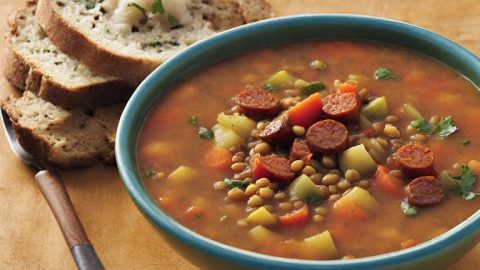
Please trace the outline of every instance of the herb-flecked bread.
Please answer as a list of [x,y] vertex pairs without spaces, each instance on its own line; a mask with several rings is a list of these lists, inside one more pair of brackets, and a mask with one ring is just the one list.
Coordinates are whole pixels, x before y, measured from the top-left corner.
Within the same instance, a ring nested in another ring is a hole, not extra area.
[[93,73],[84,65],[61,52],[49,39],[41,28],[37,25],[35,14],[37,0],[27,0],[25,6],[13,12],[9,18],[7,30],[5,37],[5,53],[3,65],[3,73],[11,84],[20,89],[33,92],[54,104],[67,108],[78,106],[94,107],[124,101],[132,94],[134,88],[121,79],[111,76],[104,76]]
[[212,35],[219,31],[257,20],[272,17],[272,13],[269,5],[262,0],[132,0],[39,0],[37,11],[38,22],[53,42],[64,52],[83,63],[95,72],[117,76],[128,81],[133,84],[138,84],[154,69],[169,58],[197,41]]

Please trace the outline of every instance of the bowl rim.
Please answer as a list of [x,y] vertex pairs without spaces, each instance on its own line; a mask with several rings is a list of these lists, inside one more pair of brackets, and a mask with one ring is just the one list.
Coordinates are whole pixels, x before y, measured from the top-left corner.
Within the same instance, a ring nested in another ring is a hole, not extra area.
[[[410,24],[387,19],[369,16],[344,14],[305,14],[269,19],[228,30],[196,43],[164,63],[159,67],[142,82],[128,102],[121,116],[117,131],[115,149],[117,166],[122,180],[131,198],[139,209],[150,221],[154,226],[161,229],[186,244],[220,259],[232,261],[238,264],[264,268],[271,267],[285,269],[302,267],[302,269],[317,269],[323,267],[330,269],[346,269],[373,268],[397,265],[413,260],[422,260],[442,249],[448,248],[451,243],[457,244],[467,239],[480,228],[480,210],[458,225],[441,235],[407,250],[401,250],[373,256],[351,260],[334,260],[328,261],[295,259],[271,256],[237,248],[212,240],[186,228],[160,209],[146,191],[138,174],[134,152],[138,139],[138,132],[143,122],[138,122],[145,119],[140,116],[140,111],[148,115],[155,101],[147,101],[145,93],[153,92],[159,76],[169,73],[170,69],[181,66],[184,58],[189,57],[209,48],[224,44],[226,39],[242,36],[247,36],[253,33],[280,27],[287,24],[299,26],[306,21],[318,23],[328,21],[336,20],[340,23],[354,24],[361,23],[379,27],[392,28],[409,36],[418,35],[437,46],[444,46],[457,58],[464,60],[480,72],[480,59],[472,53],[454,42],[440,35],[420,27]],[[173,80],[170,86],[174,87]]]

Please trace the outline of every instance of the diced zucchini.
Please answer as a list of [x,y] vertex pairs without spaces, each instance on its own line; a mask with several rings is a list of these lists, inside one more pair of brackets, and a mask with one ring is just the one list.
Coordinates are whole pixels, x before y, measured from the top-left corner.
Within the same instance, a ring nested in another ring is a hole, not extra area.
[[335,202],[333,208],[342,207],[342,204],[352,205],[353,204],[357,205],[368,211],[372,211],[372,212],[377,208],[378,204],[374,197],[367,191],[359,187],[354,187],[353,189],[341,198]]
[[333,259],[338,256],[338,252],[334,242],[328,230],[321,233],[310,237],[309,237],[304,240],[304,244],[308,249],[316,251],[317,255],[320,259]]
[[276,224],[277,222],[276,216],[271,213],[263,207],[260,207],[249,215],[246,220],[251,223],[260,225],[265,226],[270,226]]
[[413,120],[419,120],[417,119],[423,120],[424,118],[418,110],[410,104],[406,103],[407,104],[403,104],[402,109],[403,113],[408,117]]
[[360,114],[359,121],[359,125],[362,130],[371,127],[372,123],[371,121],[362,114]]
[[233,131],[233,130],[225,126],[220,124],[217,124],[212,127],[212,131],[214,132],[214,138],[216,145],[223,148],[228,149],[234,146],[236,146],[242,143],[244,139]]
[[288,190],[290,197],[295,198],[303,199],[310,195],[314,193],[315,188],[315,184],[307,175],[303,174],[299,176],[289,185]]
[[241,115],[227,115],[222,112],[218,115],[217,119],[218,123],[233,130],[234,132],[240,136],[245,138],[249,137],[249,136],[251,132],[256,126],[256,122],[253,120],[245,116]]
[[376,170],[377,166],[376,162],[372,158],[368,152],[363,144],[361,144],[350,148],[341,153],[339,157],[339,164],[341,171],[345,172],[349,169],[354,169],[358,172],[363,176],[369,176]]
[[271,243],[277,241],[280,237],[280,236],[261,225],[257,225],[257,226],[251,229],[248,233],[253,239],[255,241],[259,243]]
[[178,168],[168,175],[167,180],[173,183],[183,184],[184,183],[188,183],[192,181],[196,178],[198,177],[198,173],[196,170],[189,167],[183,165],[178,167]]
[[438,178],[439,181],[442,186],[443,189],[447,191],[453,189],[457,184],[455,180],[455,179],[452,178],[447,170],[444,170],[439,173]]
[[372,101],[361,110],[362,112],[367,118],[372,119],[378,119],[383,118],[389,115],[389,112],[387,102],[385,96],[384,96],[376,98]]
[[273,75],[265,81],[265,84],[268,84],[276,88],[280,88],[290,86],[292,85],[293,78],[284,70],[280,70],[282,71],[279,71]]

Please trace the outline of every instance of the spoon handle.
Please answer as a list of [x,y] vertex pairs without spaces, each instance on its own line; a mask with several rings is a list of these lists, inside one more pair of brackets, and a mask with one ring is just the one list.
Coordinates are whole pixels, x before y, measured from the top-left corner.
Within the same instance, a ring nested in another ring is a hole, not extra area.
[[40,190],[50,207],[62,232],[69,249],[79,270],[99,270],[104,269],[87,236],[84,229],[79,220],[65,187],[59,174],[52,170],[41,170],[35,176],[35,181]]

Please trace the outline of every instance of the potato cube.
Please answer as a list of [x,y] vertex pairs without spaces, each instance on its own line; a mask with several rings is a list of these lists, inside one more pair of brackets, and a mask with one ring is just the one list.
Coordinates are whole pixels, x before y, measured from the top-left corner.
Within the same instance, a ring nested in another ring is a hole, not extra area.
[[192,181],[196,178],[198,177],[198,173],[196,170],[189,167],[183,165],[178,167],[178,168],[168,175],[167,180],[173,182],[171,183],[176,183],[181,184],[188,183]]
[[368,152],[363,144],[361,144],[350,148],[341,153],[339,157],[339,164],[341,171],[345,172],[349,169],[354,169],[358,172],[363,176],[368,176],[376,170],[377,166],[376,162],[372,158]]
[[303,174],[298,177],[289,185],[288,190],[290,197],[295,198],[303,199],[310,195],[314,193],[315,188],[315,184],[307,175]]
[[354,204],[359,206],[365,210],[372,211],[372,212],[377,208],[378,204],[378,203],[374,197],[367,191],[359,187],[354,187],[353,189],[341,198],[335,202],[333,208],[342,207],[342,204],[350,205]]
[[276,242],[279,238],[280,240],[280,236],[261,225],[257,225],[257,226],[251,229],[248,233],[249,236],[253,238],[253,240],[259,243],[269,243]]
[[284,70],[280,70],[282,71],[279,71],[270,77],[270,78],[264,83],[269,84],[276,88],[280,88],[284,87],[291,86],[293,82],[293,78]]
[[361,110],[362,112],[367,118],[372,119],[378,119],[383,118],[389,115],[389,112],[387,102],[385,96],[384,96],[376,98],[372,101]]
[[334,242],[328,230],[321,233],[310,237],[309,237],[304,240],[304,244],[307,249],[317,252],[317,256],[323,259],[333,259],[338,256],[338,252]]
[[249,215],[246,220],[251,223],[260,225],[265,226],[270,226],[276,224],[277,222],[276,216],[271,213],[263,207],[260,207]]
[[236,134],[244,138],[250,137],[249,136],[251,132],[256,126],[256,122],[253,120],[245,116],[241,115],[227,115],[222,112],[218,115],[217,119],[218,123],[233,130]]
[[230,148],[238,145],[242,143],[244,139],[234,132],[234,131],[227,127],[223,125],[219,124],[212,126],[212,130],[214,133],[215,138],[214,138],[216,145],[225,149],[229,149]]

